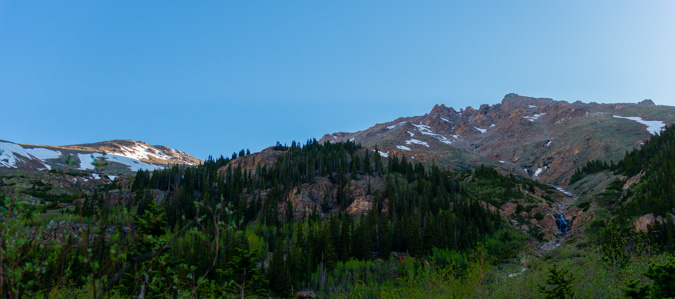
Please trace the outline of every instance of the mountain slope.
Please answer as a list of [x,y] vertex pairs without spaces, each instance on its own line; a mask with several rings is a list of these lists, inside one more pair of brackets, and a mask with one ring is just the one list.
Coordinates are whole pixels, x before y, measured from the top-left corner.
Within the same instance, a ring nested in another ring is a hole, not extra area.
[[116,175],[129,173],[142,169],[149,170],[160,169],[167,165],[179,164],[188,165],[198,165],[201,161],[183,152],[160,145],[153,146],[146,143],[129,140],[113,140],[95,143],[77,145],[57,146],[18,144],[6,141],[0,141],[0,171],[7,173],[19,171],[36,171],[54,169],[65,169],[96,170],[103,173]]
[[648,100],[635,104],[605,104],[557,101],[551,99],[526,97],[515,94],[507,94],[499,105],[481,105],[477,110],[470,107],[458,110],[437,104],[427,115],[401,118],[354,133],[343,132],[325,135],[320,141],[338,142],[350,140],[372,148],[376,145],[384,154],[405,155],[417,161],[432,162],[451,168],[462,168],[471,167],[481,163],[497,167],[502,170],[531,177],[543,182],[560,185],[567,185],[574,170],[590,159],[619,160],[626,151],[638,146],[654,132],[675,121],[675,107],[657,106]]

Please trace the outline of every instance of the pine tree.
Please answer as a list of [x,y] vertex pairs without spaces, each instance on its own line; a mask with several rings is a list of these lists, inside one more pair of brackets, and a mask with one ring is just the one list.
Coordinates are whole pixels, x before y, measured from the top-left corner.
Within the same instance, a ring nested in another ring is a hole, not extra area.
[[648,278],[652,280],[651,284],[649,284],[642,286],[638,286],[639,282],[636,280],[629,281],[624,289],[626,296],[632,298],[648,298],[648,294],[653,298],[671,298],[675,297],[675,257],[669,256],[663,264],[650,263],[650,264],[644,274]]
[[569,274],[569,270],[563,269],[558,269],[556,262],[549,268],[549,272],[545,280],[545,281],[548,286],[539,285],[540,293],[544,295],[548,299],[557,299],[574,298],[574,294],[571,289],[571,285],[574,280],[573,276]]
[[261,271],[257,266],[256,252],[243,249],[237,247],[237,253],[232,258],[229,263],[228,275],[233,282],[230,289],[239,295],[242,299],[249,295],[256,294],[260,294],[264,293],[264,287],[267,283]]
[[283,240],[278,239],[275,246],[267,272],[267,279],[269,283],[270,289],[272,292],[283,297],[289,297],[292,284],[288,267],[284,259],[285,253],[283,249]]

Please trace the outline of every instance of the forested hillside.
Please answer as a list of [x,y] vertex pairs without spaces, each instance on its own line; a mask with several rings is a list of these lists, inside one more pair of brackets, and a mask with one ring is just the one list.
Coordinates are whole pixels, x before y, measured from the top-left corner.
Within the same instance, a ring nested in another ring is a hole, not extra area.
[[[470,171],[453,172],[432,164],[427,167],[404,156],[381,157],[377,149],[371,150],[351,142],[278,145],[265,151],[265,158],[244,151],[227,158],[209,159],[199,166],[179,166],[111,179],[80,171],[68,170],[6,176],[0,180],[2,195],[0,233],[0,293],[7,298],[67,298],[150,297],[154,298],[291,297],[502,297],[543,296],[563,290],[563,297],[618,297],[628,294],[649,294],[660,288],[641,276],[650,260],[667,262],[653,267],[668,267],[667,253],[673,250],[672,202],[667,199],[672,173],[672,127],[617,162],[591,161],[575,173],[576,186],[587,184],[592,176],[605,172],[613,180],[604,191],[577,203],[574,208],[598,215],[587,223],[576,223],[569,235],[559,231],[551,242],[542,239],[541,226],[552,218],[554,228],[563,216],[544,215],[544,206],[563,204],[574,199],[534,180],[501,174],[489,167],[479,166]],[[633,221],[647,212],[660,216],[650,223],[647,231],[635,230]],[[565,278],[588,277],[584,285]]]
[[[425,261],[435,255],[451,257],[454,262],[467,263],[467,255],[480,243],[487,244],[488,253],[498,258],[508,258],[518,250],[520,234],[505,224],[497,214],[487,209],[490,203],[523,196],[519,189],[526,183],[512,176],[505,177],[484,166],[473,172],[456,173],[409,162],[402,156],[383,161],[378,152],[368,151],[351,142],[321,144],[310,140],[306,145],[279,146],[274,149],[283,152],[274,164],[249,171],[231,167],[229,158],[210,159],[197,167],[176,166],[165,170],[139,171],[132,180],[119,180],[98,187],[75,206],[54,211],[54,204],[26,205],[19,195],[6,195],[3,201],[3,246],[22,255],[4,255],[5,266],[19,281],[4,275],[2,293],[9,296],[62,292],[64,288],[80,290],[84,294],[101,297],[116,294],[132,296],[218,296],[226,294],[270,294],[283,297],[293,295],[299,290],[310,290],[324,295],[349,292],[361,282],[394,283],[397,278],[405,275],[400,258]],[[335,202],[323,201],[320,209],[304,214],[293,213],[293,207],[283,202],[284,195],[295,186],[314,182],[319,178],[326,178],[335,184]],[[345,211],[353,200],[348,192],[350,183],[358,181],[384,181],[381,185],[367,185],[373,199],[372,208],[361,215],[351,215]],[[60,240],[45,239],[42,233],[53,234],[55,213],[73,223],[71,233]],[[23,193],[51,188],[36,180]],[[32,267],[11,269],[22,259],[32,259]],[[114,196],[127,192],[127,197]]]

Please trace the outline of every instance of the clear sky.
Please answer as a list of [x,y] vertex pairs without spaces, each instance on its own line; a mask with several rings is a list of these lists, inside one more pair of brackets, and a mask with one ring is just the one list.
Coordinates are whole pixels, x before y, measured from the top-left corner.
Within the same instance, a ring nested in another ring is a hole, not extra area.
[[355,131],[402,116],[422,115],[439,103],[456,108],[498,103],[508,93],[584,102],[635,102],[649,98],[660,104],[675,105],[675,1],[267,1],[0,1],[0,139],[23,143],[62,145],[117,139],[131,139],[178,148],[202,159],[210,155],[228,155],[245,147],[257,151],[278,142],[303,141],[337,131]]

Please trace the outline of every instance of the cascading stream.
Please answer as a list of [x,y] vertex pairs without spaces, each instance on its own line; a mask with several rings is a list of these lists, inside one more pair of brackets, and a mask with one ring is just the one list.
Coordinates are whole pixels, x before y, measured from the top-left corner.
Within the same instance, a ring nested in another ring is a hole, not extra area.
[[556,221],[556,223],[560,231],[565,235],[567,234],[569,230],[569,226],[562,213],[555,215]]

